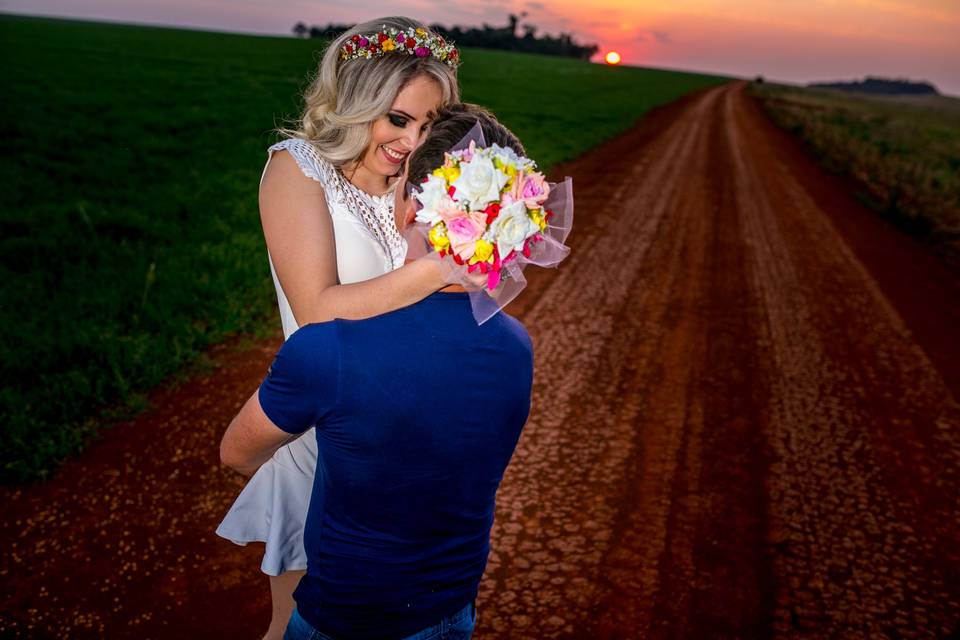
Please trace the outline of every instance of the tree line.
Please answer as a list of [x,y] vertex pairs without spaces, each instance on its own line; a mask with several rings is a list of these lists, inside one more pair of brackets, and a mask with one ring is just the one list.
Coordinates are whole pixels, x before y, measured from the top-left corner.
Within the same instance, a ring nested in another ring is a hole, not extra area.
[[[484,24],[480,27],[464,27],[458,26],[448,27],[438,24],[429,25],[430,29],[459,46],[494,49],[570,57],[588,60],[600,50],[597,44],[578,44],[571,34],[562,32],[557,36],[547,34],[537,35],[538,27],[532,24],[519,22],[528,14],[509,14],[507,25],[500,27]],[[304,22],[299,22],[291,29],[295,36],[303,38],[334,39],[353,25],[329,23],[325,26],[307,26]]]
[[916,82],[905,79],[892,79],[876,77],[867,77],[864,81],[810,83],[809,87],[822,88],[880,95],[938,95],[939,91],[934,85],[928,82]]

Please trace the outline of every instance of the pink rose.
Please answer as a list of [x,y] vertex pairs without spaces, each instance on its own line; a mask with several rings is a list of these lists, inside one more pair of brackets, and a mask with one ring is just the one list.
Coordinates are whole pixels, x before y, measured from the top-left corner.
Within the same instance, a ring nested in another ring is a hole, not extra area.
[[469,213],[462,211],[453,211],[447,210],[440,212],[446,224],[448,237],[450,241],[452,250],[463,260],[469,260],[475,252],[475,241],[480,238],[486,228],[486,214],[482,211]]
[[549,186],[544,176],[538,172],[527,174],[524,172],[519,172],[515,178],[514,183],[510,191],[510,196],[515,200],[523,200],[528,209],[535,209],[541,207],[549,195]]
[[467,163],[471,161],[476,151],[476,145],[475,141],[471,140],[468,147],[444,155],[450,155],[459,159],[461,163]]

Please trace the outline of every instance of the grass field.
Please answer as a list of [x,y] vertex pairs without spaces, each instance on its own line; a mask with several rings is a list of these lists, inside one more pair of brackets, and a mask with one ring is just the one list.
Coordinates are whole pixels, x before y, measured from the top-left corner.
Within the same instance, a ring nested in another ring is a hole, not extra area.
[[753,90],[779,125],[797,134],[828,169],[852,179],[865,202],[909,232],[928,239],[954,259],[960,255],[960,99],[941,96],[882,97],[768,84],[754,85]]
[[[0,166],[0,322],[2,358],[0,481],[7,483],[42,478],[65,456],[80,449],[104,421],[104,407],[135,408],[143,404],[141,393],[196,359],[205,347],[234,335],[279,327],[257,210],[257,188],[267,146],[276,139],[272,129],[299,111],[299,94],[319,55],[315,41],[0,16],[0,72],[5,95],[0,104],[0,138],[5,146]],[[546,167],[574,156],[631,125],[645,110],[724,79],[715,77],[627,68],[612,69],[572,60],[466,49],[461,74],[465,99],[489,106],[523,139],[530,153]]]

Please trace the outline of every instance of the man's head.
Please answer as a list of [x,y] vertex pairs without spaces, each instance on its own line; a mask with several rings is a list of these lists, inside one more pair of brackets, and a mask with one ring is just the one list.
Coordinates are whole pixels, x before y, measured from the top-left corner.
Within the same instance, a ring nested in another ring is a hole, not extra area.
[[409,186],[418,187],[431,172],[442,165],[444,161],[444,154],[449,151],[468,134],[471,129],[479,123],[486,145],[496,144],[502,147],[513,149],[518,155],[526,155],[523,145],[513,133],[499,122],[489,111],[477,105],[468,103],[455,103],[442,108],[432,123],[430,131],[424,141],[408,158],[405,171],[397,190],[396,202],[399,220],[408,224],[413,220],[415,213],[413,198],[409,197]]

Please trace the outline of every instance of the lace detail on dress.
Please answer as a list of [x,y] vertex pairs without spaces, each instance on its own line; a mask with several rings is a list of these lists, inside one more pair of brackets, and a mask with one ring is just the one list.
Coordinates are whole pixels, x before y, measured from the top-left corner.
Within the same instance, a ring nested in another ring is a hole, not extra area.
[[366,193],[354,185],[334,166],[320,155],[315,146],[308,141],[294,138],[276,143],[267,150],[271,153],[282,149],[288,151],[306,176],[322,184],[327,195],[328,205],[331,209],[339,204],[344,210],[361,221],[381,248],[388,260],[391,271],[403,265],[406,252],[406,242],[397,229],[393,211],[394,205],[394,190],[380,196],[374,196]]

